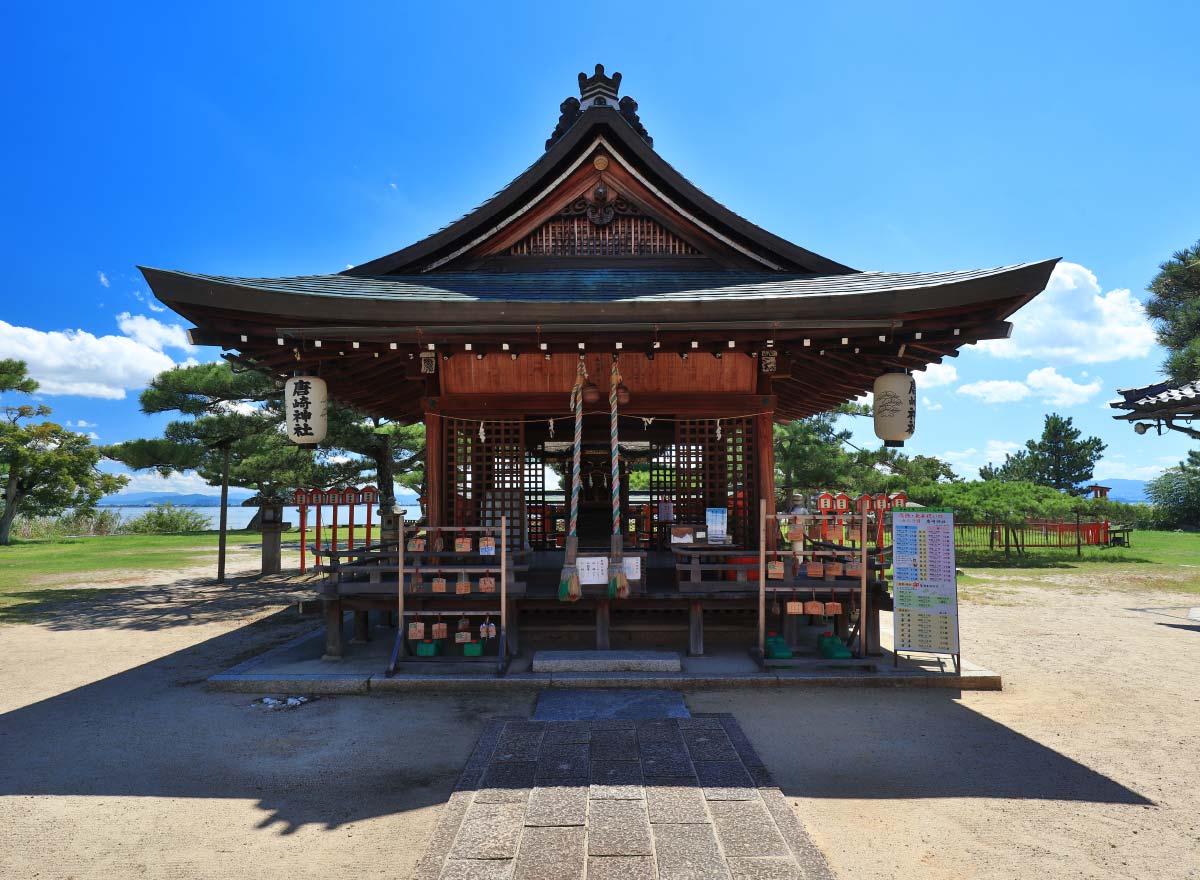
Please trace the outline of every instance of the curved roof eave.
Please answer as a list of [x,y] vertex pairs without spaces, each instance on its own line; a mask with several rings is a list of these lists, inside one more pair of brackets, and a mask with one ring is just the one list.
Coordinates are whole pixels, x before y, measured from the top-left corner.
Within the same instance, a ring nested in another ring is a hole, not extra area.
[[699,319],[709,312],[727,317],[732,305],[741,319],[879,317],[939,309],[974,308],[996,302],[1005,317],[1044,288],[1057,259],[984,270],[941,273],[854,273],[849,275],[789,276],[766,273],[665,273],[622,270],[486,275],[469,273],[359,278],[341,275],[272,279],[228,278],[142,268],[148,283],[161,302],[186,315],[190,306],[254,315],[329,322],[370,321],[423,324],[470,319],[486,331],[488,325],[585,318],[636,321]]

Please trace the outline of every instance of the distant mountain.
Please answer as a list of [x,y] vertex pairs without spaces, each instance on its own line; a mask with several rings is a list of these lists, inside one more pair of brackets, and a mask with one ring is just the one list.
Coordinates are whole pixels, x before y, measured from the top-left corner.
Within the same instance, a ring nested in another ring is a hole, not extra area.
[[[98,505],[109,507],[141,507],[168,503],[179,506],[202,507],[220,507],[220,494],[149,492],[132,492],[108,496],[100,501]],[[405,487],[399,487],[396,492],[397,501],[402,505],[410,506],[416,503],[418,495]],[[235,506],[255,494],[243,488],[231,487],[229,491],[230,504]]]
[[[100,500],[99,505],[108,507],[129,506],[137,507],[168,503],[179,506],[202,507],[220,507],[220,494],[145,492],[133,492],[110,496]],[[231,505],[239,504],[254,494],[246,490],[230,488],[229,497]]]
[[1127,479],[1107,479],[1095,481],[1101,485],[1109,486],[1111,490],[1109,494],[1110,500],[1132,503],[1148,502],[1145,490],[1146,481]]

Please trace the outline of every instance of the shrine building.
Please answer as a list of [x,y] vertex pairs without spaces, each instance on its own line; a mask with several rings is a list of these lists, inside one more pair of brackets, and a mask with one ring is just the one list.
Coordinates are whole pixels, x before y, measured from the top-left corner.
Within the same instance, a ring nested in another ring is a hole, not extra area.
[[[191,323],[193,344],[221,346],[235,363],[285,381],[298,375],[323,379],[330,398],[401,424],[425,423],[427,443],[422,525],[446,530],[507,528],[510,650],[516,650],[516,620],[572,621],[601,647],[612,645],[615,631],[654,619],[702,652],[705,614],[732,624],[756,611],[759,551],[784,540],[759,518],[776,512],[772,426],[819,413],[872,391],[881,376],[904,377],[981,340],[1008,337],[1011,315],[1045,288],[1056,259],[981,269],[903,273],[859,270],[775,235],[717,202],[660,157],[635,100],[620,95],[621,75],[598,66],[560,106],[558,119],[533,164],[476,209],[418,242],[341,272],[301,277],[229,277],[143,267],[156,298]],[[340,622],[344,611],[395,610],[396,581],[344,571],[325,592],[331,657],[343,651]],[[433,543],[401,566],[401,615],[476,602],[494,608],[497,597],[472,588],[469,596],[429,594],[427,583],[444,564],[453,582],[455,561],[431,558]],[[586,556],[640,560],[632,590],[618,598],[585,583],[580,601],[564,607],[557,595],[563,570]],[[790,583],[837,598],[837,579],[806,579],[798,572]],[[873,580],[865,610],[887,607],[886,585]],[[894,413],[912,428],[914,403],[900,394]],[[397,567],[385,533],[379,561]],[[828,516],[857,517],[849,501]]]

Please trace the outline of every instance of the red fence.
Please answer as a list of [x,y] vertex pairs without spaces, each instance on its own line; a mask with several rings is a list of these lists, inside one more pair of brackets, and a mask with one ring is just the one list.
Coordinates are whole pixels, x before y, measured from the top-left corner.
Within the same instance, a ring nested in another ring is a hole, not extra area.
[[1047,548],[1074,548],[1082,546],[1108,546],[1110,538],[1108,521],[1060,521],[1031,519],[1022,524],[1008,525],[1001,523],[970,523],[956,522],[955,527],[955,543],[957,548],[964,549]]

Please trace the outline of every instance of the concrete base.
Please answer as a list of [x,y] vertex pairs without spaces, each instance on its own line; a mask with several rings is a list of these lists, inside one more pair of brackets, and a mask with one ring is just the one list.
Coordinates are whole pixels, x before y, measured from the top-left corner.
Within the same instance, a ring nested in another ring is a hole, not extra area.
[[544,650],[534,653],[532,663],[532,672],[551,673],[584,672],[589,673],[620,672],[637,672],[678,673],[682,671],[679,655],[675,652],[661,651],[627,651],[619,650],[597,651],[554,651]]
[[498,678],[491,664],[402,665],[398,675],[385,676],[394,630],[378,625],[365,645],[348,645],[343,659],[332,663],[321,659],[324,632],[321,628],[209,678],[207,683],[215,689],[268,694],[330,694],[404,692],[526,691],[565,688],[605,688],[668,689],[686,691],[757,688],[819,688],[832,687],[937,688],[957,690],[1002,690],[999,674],[963,660],[961,673],[956,673],[946,659],[902,657],[897,668],[887,650],[874,668],[837,668],[823,665],[761,672],[746,650],[726,649],[700,657],[682,657],[680,672],[536,672],[528,655],[512,658],[507,675]]

